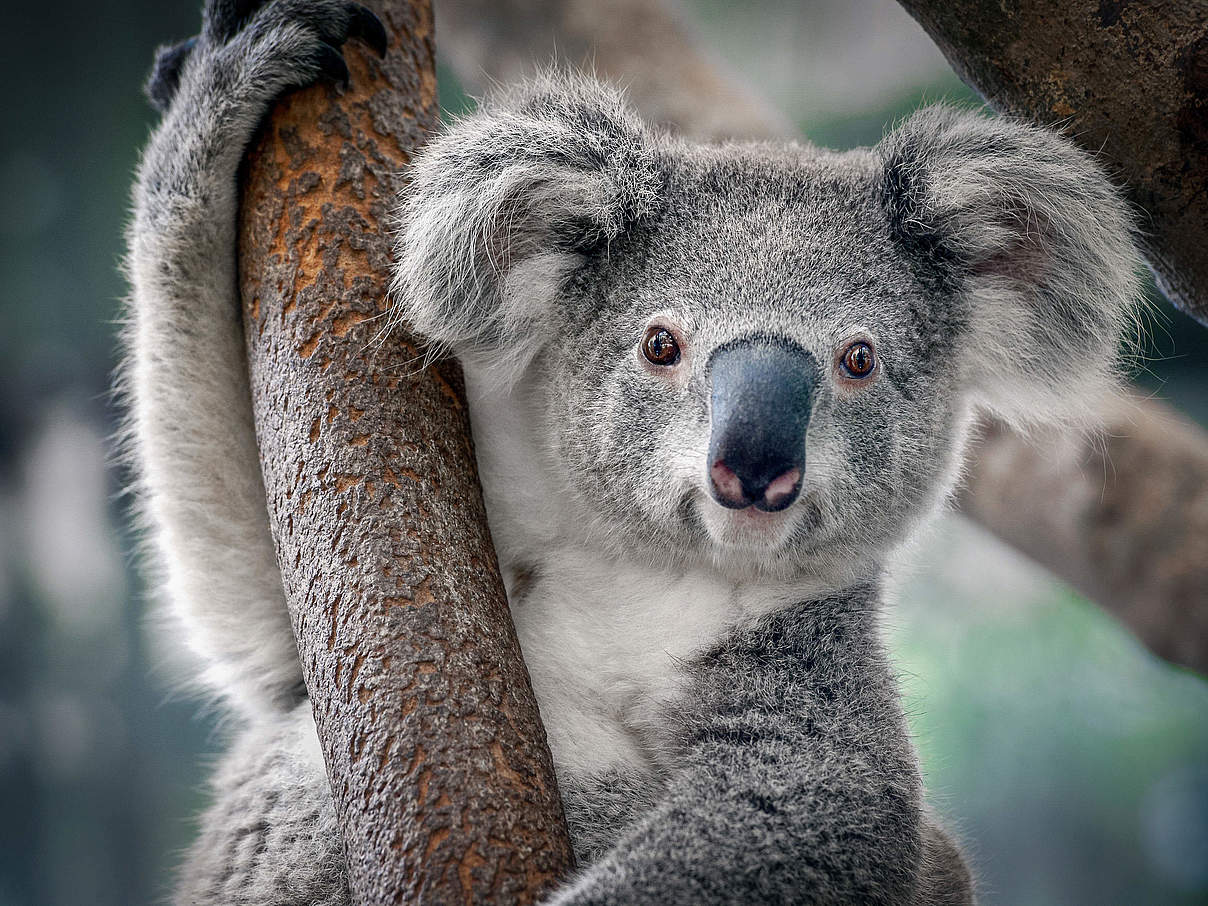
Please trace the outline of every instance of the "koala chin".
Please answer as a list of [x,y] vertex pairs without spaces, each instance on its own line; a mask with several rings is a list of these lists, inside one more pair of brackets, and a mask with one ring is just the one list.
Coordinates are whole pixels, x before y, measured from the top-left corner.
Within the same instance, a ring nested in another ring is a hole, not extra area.
[[[971,904],[974,887],[958,849],[924,804],[919,768],[877,625],[889,563],[953,489],[973,412],[985,408],[1019,425],[1073,421],[1118,384],[1120,340],[1128,334],[1139,294],[1130,213],[1092,158],[1047,129],[938,106],[914,113],[873,148],[837,153],[791,144],[695,144],[646,126],[614,90],[584,77],[548,74],[490,99],[432,139],[415,160],[401,201],[392,317],[463,361],[489,520],[552,751],[581,870],[554,895],[553,904]],[[266,3],[220,28],[221,3],[196,43],[164,53],[153,94],[167,110],[140,167],[128,262],[133,287],[127,382],[145,507],[167,573],[170,602],[202,660],[205,682],[229,701],[246,728],[216,775],[214,804],[184,870],[179,903],[347,902],[341,848],[264,515],[234,296],[235,185],[239,156],[273,96],[335,68],[331,48],[349,36],[385,40],[368,11],[329,0]],[[235,839],[230,816],[268,830],[254,854]],[[226,575],[233,550],[244,572]]]

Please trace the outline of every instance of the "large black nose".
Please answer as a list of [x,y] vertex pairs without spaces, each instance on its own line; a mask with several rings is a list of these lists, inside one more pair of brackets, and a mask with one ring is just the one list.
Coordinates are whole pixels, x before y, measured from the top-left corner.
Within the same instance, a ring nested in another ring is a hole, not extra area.
[[791,505],[800,492],[805,465],[805,438],[819,369],[813,355],[792,342],[753,336],[732,342],[714,351],[709,366],[711,385],[711,435],[708,462],[709,485],[714,498],[725,507],[740,508],[752,505],[763,511],[778,511]]

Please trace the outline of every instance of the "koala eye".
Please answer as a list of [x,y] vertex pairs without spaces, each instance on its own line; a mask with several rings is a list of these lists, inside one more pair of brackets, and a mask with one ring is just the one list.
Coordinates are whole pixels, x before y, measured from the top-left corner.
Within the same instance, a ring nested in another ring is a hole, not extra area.
[[875,366],[874,351],[869,343],[862,341],[851,344],[845,351],[842,358],[843,367],[850,377],[863,378],[871,374]]
[[676,364],[680,358],[680,348],[672,333],[664,327],[651,326],[647,331],[643,340],[642,349],[645,358],[654,365],[666,367]]

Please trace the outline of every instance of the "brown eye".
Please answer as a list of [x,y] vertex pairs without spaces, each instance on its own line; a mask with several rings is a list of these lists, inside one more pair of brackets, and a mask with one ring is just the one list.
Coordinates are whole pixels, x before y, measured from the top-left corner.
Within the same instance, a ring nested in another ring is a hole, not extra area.
[[666,367],[676,364],[680,357],[680,350],[678,344],[670,331],[661,327],[652,327],[647,330],[642,346],[643,353],[647,360],[655,365]]
[[875,366],[875,360],[872,347],[867,343],[862,341],[854,343],[848,347],[843,356],[843,366],[850,376],[857,378],[867,377],[873,370]]

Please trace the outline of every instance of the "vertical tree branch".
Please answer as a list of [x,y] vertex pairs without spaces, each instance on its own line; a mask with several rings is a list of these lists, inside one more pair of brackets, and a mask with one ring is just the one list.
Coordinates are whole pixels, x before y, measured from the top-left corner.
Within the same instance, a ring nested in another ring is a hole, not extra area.
[[[1183,418],[1153,401],[1134,399],[1130,405],[1103,414],[1103,435],[1024,439],[1000,423],[989,421],[969,463],[961,511],[1110,609],[1159,654],[1208,673],[1208,559],[1203,553],[1208,527],[1208,436]],[[631,0],[441,0],[439,21],[456,74],[472,91],[483,91],[487,78],[511,77],[558,52],[567,63],[593,67],[602,75],[632,87],[631,97],[642,113],[698,138],[783,136],[787,128],[761,105],[739,106],[752,93],[719,69],[702,78],[712,64],[670,3],[652,0],[643,4],[640,30],[630,25]],[[1189,159],[1184,191],[1208,205],[1208,190],[1196,157]],[[1126,20],[1142,11],[1151,23],[1160,3],[1103,2]],[[1110,114],[1121,101],[1108,86],[1097,92],[1083,88],[1087,109],[1099,104]],[[1204,215],[1186,226],[1185,239],[1204,253]],[[966,21],[971,29],[978,14],[955,2],[949,21]],[[984,43],[972,40],[959,51],[971,60],[989,53]],[[1032,37],[1020,30],[1010,52],[1022,55]],[[912,0],[908,6],[948,9],[947,0]],[[1107,85],[1116,77],[1113,63],[1101,62],[1097,69]],[[1011,7],[1063,6],[1062,0],[1029,0]],[[1165,77],[1170,56],[1156,57],[1154,78]],[[1077,41],[1076,31],[1050,33],[1050,42]],[[1145,143],[1145,124],[1133,124],[1142,133],[1127,140]],[[1202,70],[1191,67],[1180,76],[1194,81]],[[1195,0],[1179,0],[1170,7],[1185,10]],[[1058,508],[1056,500],[1077,501],[1077,507]],[[1177,187],[1177,160],[1167,175]],[[1191,269],[1189,276],[1204,287],[1204,278]],[[1187,115],[1205,111],[1202,106],[1183,109]],[[1018,14],[994,13],[991,22]]]
[[426,0],[374,3],[392,36],[390,53],[380,62],[354,43],[346,49],[353,85],[346,93],[318,85],[280,101],[248,158],[239,241],[241,282],[255,416],[277,555],[343,834],[353,899],[359,903],[528,903],[550,888],[571,864],[570,849],[546,740],[510,618],[478,486],[460,371],[452,360],[418,371],[416,342],[404,336],[373,343],[386,303],[396,176],[437,119],[431,14]]

